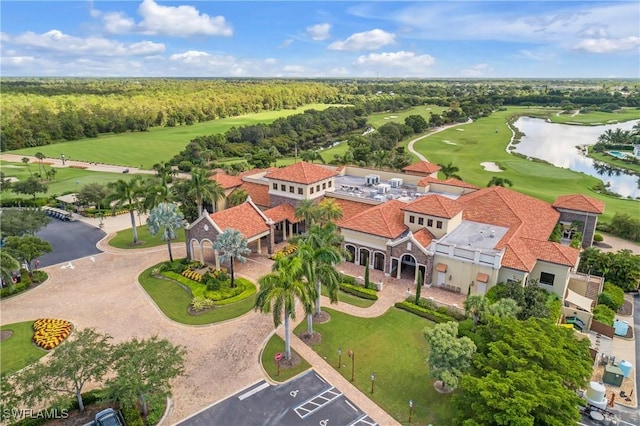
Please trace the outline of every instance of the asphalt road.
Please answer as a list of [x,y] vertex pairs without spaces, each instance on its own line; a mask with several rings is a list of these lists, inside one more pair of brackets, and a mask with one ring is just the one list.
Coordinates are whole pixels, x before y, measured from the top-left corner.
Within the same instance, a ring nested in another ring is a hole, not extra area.
[[52,246],[52,252],[40,257],[40,268],[70,261],[92,255],[102,253],[95,245],[107,234],[100,229],[87,224],[79,220],[66,222],[52,217],[50,224],[35,235],[49,242]]
[[299,426],[309,425],[318,426],[345,425],[372,426],[377,424],[344,396],[341,392],[312,370],[281,385],[271,385],[263,380],[220,402],[180,422],[177,426],[202,426],[233,425],[256,426],[260,425]]

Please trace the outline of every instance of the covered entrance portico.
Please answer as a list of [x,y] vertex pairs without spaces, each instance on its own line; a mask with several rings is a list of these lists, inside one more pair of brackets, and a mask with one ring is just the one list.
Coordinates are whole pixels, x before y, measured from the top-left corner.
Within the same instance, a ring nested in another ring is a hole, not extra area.
[[295,211],[294,207],[287,203],[284,203],[273,208],[269,209],[264,212],[264,215],[270,219],[274,224],[273,228],[274,240],[276,244],[286,241],[295,235],[299,234],[301,226],[301,219],[295,218]]

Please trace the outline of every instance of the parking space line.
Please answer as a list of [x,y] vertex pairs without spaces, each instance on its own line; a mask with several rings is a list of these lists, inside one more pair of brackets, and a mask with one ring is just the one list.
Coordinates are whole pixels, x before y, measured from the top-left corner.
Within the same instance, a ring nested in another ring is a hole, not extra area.
[[342,393],[336,390],[335,387],[331,387],[331,388],[318,395],[311,398],[305,402],[294,408],[294,410],[302,420],[303,419],[331,402],[342,395]]
[[271,385],[265,381],[264,383],[259,386],[258,386],[243,394],[238,396],[238,399],[242,401],[243,400],[267,388]]
[[378,426],[376,425],[378,424],[368,417],[368,415],[364,414],[363,416],[359,418],[348,426],[364,425],[373,426]]

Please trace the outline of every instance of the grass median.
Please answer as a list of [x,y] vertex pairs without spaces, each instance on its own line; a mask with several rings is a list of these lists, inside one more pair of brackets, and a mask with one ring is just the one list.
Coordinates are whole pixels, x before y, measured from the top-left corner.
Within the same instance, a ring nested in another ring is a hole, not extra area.
[[309,363],[292,349],[292,354],[295,353],[301,360],[299,364],[292,368],[285,368],[281,366],[279,370],[279,376],[277,365],[275,361],[275,355],[278,353],[284,353],[285,347],[285,343],[283,339],[276,334],[274,334],[266,344],[261,356],[261,362],[264,369],[273,381],[284,382],[307,370],[311,367]]
[[[125,249],[135,249],[155,247],[163,245],[166,246],[167,242],[162,239],[162,232],[159,232],[155,235],[151,235],[148,230],[146,223],[145,225],[136,227],[139,242],[140,241],[144,243],[133,245],[133,232],[131,228],[128,228],[118,232],[109,242],[109,245],[116,248]],[[185,240],[185,234],[183,228],[176,231],[177,238],[171,241],[172,248],[175,248],[174,244],[183,244]],[[105,220],[109,220],[108,216]]]
[[[392,307],[388,312],[377,318],[359,318],[324,308],[331,314],[331,320],[325,323],[314,325],[314,330],[322,334],[322,342],[312,348],[349,381],[354,367],[354,385],[369,397],[401,424],[408,424],[409,409],[408,402],[411,398],[414,402],[412,425],[436,424],[440,425],[451,424],[453,418],[449,404],[452,395],[442,395],[435,391],[426,360],[428,347],[423,335],[423,328],[434,326],[434,323]],[[306,330],[306,323],[302,323],[294,330],[297,334]],[[338,348],[342,349],[341,367],[337,370],[338,356]],[[375,372],[374,393],[371,393],[371,382],[370,375]],[[355,358],[351,359],[348,355],[349,350],[353,351]]]
[[35,362],[49,352],[36,346],[32,341],[34,332],[33,327],[34,320],[24,322],[16,323],[1,326],[0,330],[3,334],[10,331],[12,334],[7,338],[2,340],[0,347],[0,376],[13,373]]
[[153,269],[157,267],[157,265],[147,269],[141,273],[138,279],[141,285],[163,313],[169,318],[177,322],[189,325],[199,325],[210,324],[227,320],[238,317],[252,310],[256,296],[255,294],[241,301],[223,306],[217,306],[211,310],[200,314],[194,315],[190,314],[188,310],[192,297],[190,292],[172,280],[153,277],[151,273]]

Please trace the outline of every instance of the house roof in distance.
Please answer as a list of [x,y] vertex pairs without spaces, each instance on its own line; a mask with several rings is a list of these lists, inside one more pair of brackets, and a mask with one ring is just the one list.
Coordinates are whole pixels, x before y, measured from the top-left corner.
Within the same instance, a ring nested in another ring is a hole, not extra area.
[[240,186],[242,183],[242,179],[238,176],[231,176],[221,171],[215,173],[209,177],[210,180],[214,180],[221,186],[226,190],[232,188]]
[[442,169],[436,164],[431,163],[427,161],[420,161],[415,163],[414,163],[407,166],[402,169],[405,172],[423,173],[428,175],[436,172]]
[[229,228],[237,229],[242,233],[245,238],[249,239],[270,229],[261,213],[250,202],[246,202],[237,206],[211,214],[210,217],[215,224],[223,231]]
[[266,177],[269,179],[279,180],[288,182],[304,184],[311,184],[337,175],[338,173],[321,166],[311,163],[301,161],[290,165],[267,173]]
[[604,213],[605,203],[599,200],[580,194],[571,194],[557,197],[553,204],[554,208],[555,207],[571,210],[600,214]]
[[405,205],[405,207],[401,210],[443,218],[451,219],[463,210],[463,205],[456,201],[440,195],[435,194],[423,196]]
[[408,229],[404,222],[404,214],[401,209],[406,204],[396,200],[392,200],[373,207],[360,213],[341,223],[339,227],[391,239],[395,239]]
[[363,212],[371,208],[375,207],[375,204],[367,203],[359,201],[354,200],[350,200],[331,196],[333,194],[329,194],[324,197],[326,198],[331,197],[335,202],[341,208],[342,212],[342,218],[336,221],[336,224],[340,226],[354,216]]
[[264,214],[276,223],[280,222],[286,219],[291,223],[296,223],[301,220],[295,217],[295,208],[291,205],[287,203],[284,203],[270,209],[264,211]]

